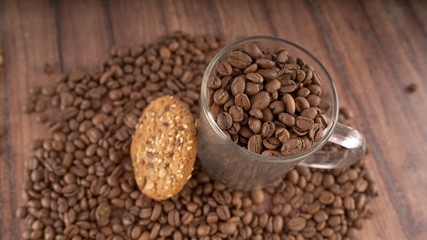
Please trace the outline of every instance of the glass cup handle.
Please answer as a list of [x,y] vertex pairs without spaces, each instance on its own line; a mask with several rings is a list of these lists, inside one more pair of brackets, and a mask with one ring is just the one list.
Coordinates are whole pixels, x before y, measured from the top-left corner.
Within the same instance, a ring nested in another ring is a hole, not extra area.
[[344,147],[344,149],[337,151],[318,151],[313,154],[308,158],[300,162],[299,165],[304,166],[318,168],[328,169],[345,167],[350,165],[361,159],[365,155],[366,147],[366,141],[363,135],[358,131],[348,126],[337,123],[333,132],[331,136],[328,141]]

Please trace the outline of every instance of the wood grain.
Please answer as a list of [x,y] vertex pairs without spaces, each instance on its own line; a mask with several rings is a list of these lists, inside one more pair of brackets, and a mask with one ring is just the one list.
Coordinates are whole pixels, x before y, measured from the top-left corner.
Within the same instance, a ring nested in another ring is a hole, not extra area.
[[[214,0],[214,6],[217,11],[219,22],[222,27],[223,33],[231,40],[236,40],[240,38],[252,35],[274,35],[274,32],[269,22],[264,6],[261,1],[252,0],[248,1],[236,1],[218,0]],[[236,14],[237,11],[240,14]]]
[[148,43],[154,40],[163,34],[167,33],[167,29],[165,23],[163,10],[162,10],[160,1],[152,0],[145,1],[131,0],[129,1],[108,1],[109,8],[114,38],[117,45],[121,45],[132,46],[143,43]]
[[197,0],[192,0],[188,1],[182,0],[177,1],[173,0],[162,0],[162,4],[164,11],[165,22],[169,32],[177,31],[181,31],[193,34],[219,34],[222,30],[215,21],[215,17],[210,1],[206,0],[199,1]]
[[[422,0],[342,1],[337,0],[319,1],[313,0],[297,1],[266,0],[262,1],[190,0],[130,1],[98,0],[91,1],[39,0],[30,1],[0,0],[0,17],[2,21],[0,40],[5,63],[0,73],[0,126],[8,126],[8,135],[0,141],[0,191],[0,239],[19,239],[23,229],[23,222],[16,219],[14,213],[17,207],[23,203],[22,186],[26,178],[24,165],[31,155],[28,147],[32,139],[46,137],[46,128],[34,122],[34,115],[23,114],[20,109],[26,98],[28,88],[35,85],[52,85],[54,76],[43,73],[45,62],[55,66],[55,72],[66,71],[79,67],[89,70],[96,68],[100,61],[108,57],[111,45],[133,45],[151,42],[163,34],[179,30],[194,34],[224,34],[231,40],[250,35],[274,35],[296,42],[314,54],[326,67],[334,80],[340,96],[340,104],[356,111],[355,127],[365,134],[371,154],[365,160],[377,180],[380,196],[369,204],[375,213],[374,219],[367,221],[360,235],[360,239],[427,239],[427,208],[424,204],[427,200],[427,163],[424,158],[427,154],[427,129],[425,122],[427,115],[427,79],[427,2]],[[419,89],[409,96],[404,90],[409,83],[416,83]]]
[[[405,68],[391,67],[394,62],[384,51],[360,4],[354,2],[346,4],[328,2],[318,5],[319,11],[329,32],[330,39],[336,50],[338,59],[342,62],[342,68],[346,75],[346,80],[352,87],[354,100],[359,103],[357,108],[360,112],[359,116],[363,118],[366,136],[372,147],[375,159],[380,168],[379,174],[388,182],[389,192],[395,196],[394,206],[399,212],[401,224],[406,227],[408,238],[419,238],[427,233],[420,229],[418,224],[425,225],[426,208],[419,208],[427,199],[427,195],[422,190],[407,195],[406,188],[415,189],[419,186],[425,184],[427,180],[423,170],[427,167],[424,157],[426,150],[422,143],[426,143],[425,127],[417,116],[422,110],[416,111],[399,81],[398,71],[410,72]],[[341,35],[337,30],[342,28],[353,29]],[[338,13],[331,16],[330,11]],[[372,103],[378,106],[372,108]],[[390,159],[396,160],[390,163]],[[410,61],[405,63],[411,65]],[[383,97],[389,95],[394,97]]]
[[62,60],[65,72],[69,72],[75,68],[83,68],[91,70],[98,66],[101,61],[109,56],[109,48],[113,45],[112,33],[108,21],[108,12],[105,8],[101,0],[89,1],[80,0],[74,1],[61,0],[57,3],[59,38],[62,55]]
[[3,24],[4,22],[2,37],[3,41],[4,67],[4,86],[7,87],[5,94],[7,105],[4,109],[8,117],[8,142],[7,159],[3,157],[2,166],[2,180],[6,175],[9,180],[8,187],[2,182],[2,200],[6,203],[1,207],[2,224],[1,239],[18,239],[24,229],[23,223],[19,224],[14,214],[17,206],[23,204],[22,193],[22,187],[25,177],[24,167],[26,160],[32,155],[28,147],[32,139],[39,138],[46,136],[46,129],[35,124],[31,117],[21,112],[21,106],[26,101],[27,89],[34,85],[42,85],[51,82],[50,77],[44,74],[44,64],[47,62],[57,66],[59,62],[55,25],[55,13],[50,1],[4,1]]

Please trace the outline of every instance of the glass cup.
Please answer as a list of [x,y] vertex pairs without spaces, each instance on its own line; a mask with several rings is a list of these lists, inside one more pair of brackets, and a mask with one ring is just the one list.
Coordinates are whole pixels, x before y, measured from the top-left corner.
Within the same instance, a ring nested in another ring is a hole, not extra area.
[[[308,51],[294,43],[283,39],[267,36],[253,36],[233,42],[217,53],[208,66],[204,74],[201,87],[201,100],[200,123],[198,137],[198,157],[203,167],[212,178],[223,183],[232,189],[246,191],[267,186],[284,176],[288,171],[298,165],[310,167],[327,169],[344,167],[352,164],[364,156],[366,147],[365,139],[361,133],[347,126],[337,123],[339,109],[337,91],[329,74],[323,65]],[[225,61],[230,51],[237,49],[250,42],[255,43],[262,50],[273,51],[284,48],[288,51],[289,55],[301,58],[308,64],[312,66],[322,80],[322,99],[331,102],[331,109],[326,113],[329,123],[323,134],[323,137],[310,148],[296,155],[284,157],[269,157],[251,152],[239,146],[226,136],[217,124],[210,111],[207,99],[207,84],[209,77],[215,74],[214,70],[219,61]],[[336,151],[322,151],[321,148],[327,141],[343,146],[344,150]]]

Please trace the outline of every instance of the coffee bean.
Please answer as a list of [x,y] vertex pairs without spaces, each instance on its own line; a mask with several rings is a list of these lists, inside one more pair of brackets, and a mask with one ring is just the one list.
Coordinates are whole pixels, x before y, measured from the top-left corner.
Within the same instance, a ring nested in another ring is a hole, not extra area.
[[213,98],[214,102],[219,105],[223,105],[224,104],[228,101],[229,97],[229,93],[223,89],[219,89],[214,93]]
[[237,68],[242,69],[244,69],[249,66],[252,62],[252,60],[250,56],[240,51],[231,51],[229,55],[227,60],[230,65]]
[[257,95],[252,96],[250,100],[252,109],[258,109],[262,110],[269,106],[270,102],[271,102],[271,98],[268,92],[262,91],[256,94]]
[[264,138],[273,136],[275,133],[276,128],[274,123],[270,121],[265,121],[262,125],[261,129],[261,133]]
[[282,144],[286,143],[290,138],[290,134],[289,133],[286,129],[287,128],[278,128],[275,132],[275,138],[279,140]]
[[233,234],[237,229],[235,224],[233,223],[228,222],[224,223],[219,226],[219,230],[223,233],[229,235]]
[[285,104],[286,109],[287,113],[292,114],[296,113],[295,112],[295,102],[293,97],[289,94],[285,94],[283,97],[283,100],[282,100]]
[[262,56],[262,52],[255,43],[249,43],[244,45],[244,52],[246,53],[252,58],[256,59],[261,57]]
[[261,110],[257,108],[254,108],[249,111],[249,115],[255,118],[259,119],[263,119],[264,115],[262,111]]
[[234,78],[231,84],[231,85],[230,89],[233,96],[235,96],[239,94],[244,92],[246,84],[243,74],[239,76]]
[[279,157],[283,155],[278,151],[274,150],[266,150],[262,152],[263,157],[264,156],[273,157]]
[[276,233],[281,233],[283,229],[284,225],[283,217],[279,215],[275,215],[273,219],[273,231]]
[[243,93],[242,93],[235,95],[235,103],[236,105],[241,107],[246,111],[250,109],[250,103],[249,99],[247,95]]
[[411,94],[417,91],[418,87],[418,85],[414,83],[412,83],[408,85],[405,89],[405,91],[409,94]]
[[22,219],[26,217],[27,215],[27,208],[23,206],[19,207],[16,211],[16,217]]
[[258,67],[259,66],[255,63],[253,64],[252,64],[243,71],[244,74],[252,73],[257,71]]
[[260,154],[262,152],[263,146],[262,141],[262,137],[259,135],[254,135],[250,137],[248,143],[248,150],[252,152],[254,152]]
[[325,204],[325,205],[332,204],[335,198],[335,197],[332,192],[327,191],[325,191],[320,194],[319,199],[320,203]]
[[232,116],[228,113],[225,112],[220,114],[217,117],[217,121],[218,125],[221,129],[225,130],[229,129],[232,125],[233,124],[233,120]]
[[263,114],[262,120],[265,122],[272,122],[274,120],[274,116],[272,111],[268,108],[266,108],[262,110],[262,116]]
[[210,226],[206,224],[202,224],[198,226],[197,231],[197,235],[200,237],[208,236],[210,231]]
[[110,215],[112,210],[110,205],[108,203],[104,202],[99,205],[98,206],[96,210],[95,215],[98,226],[104,226],[108,224]]
[[303,230],[306,226],[306,219],[305,219],[301,217],[292,217],[287,223],[287,227],[292,231],[296,231],[298,232]]
[[151,221],[153,221],[157,220],[160,216],[162,212],[162,205],[158,203],[156,203],[153,208],[150,218]]
[[278,120],[284,124],[289,127],[293,127],[294,126],[296,121],[295,122],[295,117],[292,115],[288,113],[280,113],[278,116]]
[[236,106],[231,106],[229,110],[229,114],[230,114],[234,122],[239,122],[243,120],[244,116],[244,112],[242,107],[238,106],[234,105]]
[[263,146],[267,149],[269,150],[273,150],[279,148],[280,145],[280,141],[277,139],[272,137],[268,137],[268,138],[263,139]]
[[264,82],[264,78],[258,73],[249,73],[247,74],[246,75],[246,79],[252,82],[257,83],[262,83]]
[[262,128],[261,121],[259,119],[250,117],[248,121],[248,125],[250,129],[253,133],[257,134],[261,132],[261,126]]
[[[306,117],[298,116],[296,120],[296,127],[302,131],[306,131],[312,129],[314,124],[314,121],[311,119]],[[317,126],[320,128],[320,125]]]
[[260,67],[268,69],[268,68],[272,68],[275,64],[275,62],[268,59],[261,58],[257,58],[259,59],[256,59],[256,62]]
[[[215,90],[216,89],[220,88],[222,83],[220,78],[214,77],[210,76],[212,77],[209,77],[209,79],[207,83],[208,87]],[[176,89],[177,91],[180,89]]]
[[275,79],[274,79],[270,81],[265,85],[265,87],[266,91],[270,93],[272,93],[279,90],[281,86],[281,84],[279,80]]
[[286,156],[294,155],[300,153],[304,148],[304,141],[300,138],[294,138],[296,139],[291,139],[285,142],[282,146],[280,150],[283,155]]
[[311,107],[315,107],[319,106],[321,99],[321,98],[316,95],[311,94],[306,97],[306,98],[308,102]]
[[285,103],[284,103],[281,101],[275,101],[271,103],[270,106],[269,106],[273,114],[279,114],[284,112],[285,110]]
[[257,190],[252,190],[251,193],[251,198],[253,202],[253,203],[258,204],[260,204],[264,202],[264,192],[260,189],[255,189]]
[[276,78],[277,76],[277,72],[274,71],[270,69],[259,69],[255,72],[261,75],[265,80],[272,80]]
[[222,205],[217,207],[216,212],[218,216],[218,217],[220,220],[225,221],[227,220],[231,217],[230,212],[228,206],[224,205]]
[[252,96],[255,95],[261,91],[262,87],[262,85],[258,83],[250,82],[246,82],[245,89],[244,93],[248,95],[248,96]]

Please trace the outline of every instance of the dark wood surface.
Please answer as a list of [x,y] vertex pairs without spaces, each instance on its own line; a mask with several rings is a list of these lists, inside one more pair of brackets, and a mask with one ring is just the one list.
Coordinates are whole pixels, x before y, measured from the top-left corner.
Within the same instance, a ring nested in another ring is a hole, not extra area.
[[[45,62],[55,66],[55,72],[69,71],[77,67],[90,70],[98,66],[100,60],[107,58],[112,44],[133,45],[152,41],[161,35],[179,30],[195,34],[225,34],[230,40],[249,35],[275,35],[298,43],[318,57],[328,69],[337,86],[341,105],[355,110],[355,127],[365,134],[371,154],[366,159],[378,184],[380,195],[370,205],[375,215],[364,227],[360,234],[360,239],[427,239],[427,127],[427,1],[420,0],[298,1],[269,0],[261,1],[196,0],[182,1],[167,0],[159,1],[100,1],[0,0],[1,27],[0,40],[4,61],[0,74],[0,127],[7,127],[7,134],[0,142],[0,239],[20,239],[24,224],[13,216],[16,208],[23,203],[22,187],[25,177],[24,165],[31,155],[29,148],[31,140],[45,136],[47,130],[35,123],[33,118],[20,112],[29,87],[35,85],[53,85],[53,77],[44,73]],[[406,93],[404,88],[411,83],[418,84],[418,90],[412,94]]]

